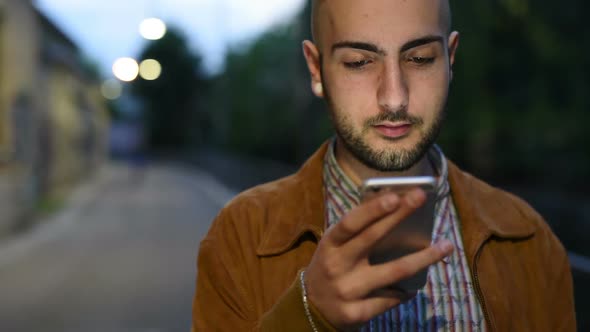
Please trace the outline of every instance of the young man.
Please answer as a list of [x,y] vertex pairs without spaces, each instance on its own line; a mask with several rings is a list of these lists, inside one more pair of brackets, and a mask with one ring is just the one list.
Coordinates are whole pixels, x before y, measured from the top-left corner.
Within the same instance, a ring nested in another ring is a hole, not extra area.
[[[198,261],[197,286],[193,312],[193,329],[200,331],[332,331],[336,330],[393,331],[469,330],[478,331],[575,331],[571,275],[567,257],[563,248],[539,215],[520,199],[487,185],[460,170],[446,158],[434,143],[442,123],[460,34],[450,30],[450,8],[447,0],[318,0],[314,2],[313,21],[314,42],[306,41],[303,46],[310,73],[313,93],[326,100],[336,131],[335,139],[323,145],[295,175],[243,192],[222,210],[201,245]],[[377,266],[369,263],[368,257],[374,245],[425,202],[425,193],[418,188],[402,196],[389,194],[361,203],[357,186],[367,177],[434,175],[438,182],[432,247]],[[407,294],[390,287],[424,269],[428,269],[428,284],[416,294]]]

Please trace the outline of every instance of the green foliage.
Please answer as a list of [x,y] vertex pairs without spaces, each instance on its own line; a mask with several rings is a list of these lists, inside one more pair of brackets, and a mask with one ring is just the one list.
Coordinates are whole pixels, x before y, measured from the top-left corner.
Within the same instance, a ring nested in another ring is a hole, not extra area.
[[314,100],[309,90],[309,81],[300,47],[303,34],[300,23],[295,22],[278,28],[264,35],[250,45],[242,45],[231,50],[226,59],[226,68],[224,73],[215,79],[210,95],[211,99],[208,109],[219,109],[220,113],[213,115],[215,132],[220,134],[216,137],[224,146],[240,152],[292,163],[299,161],[306,157],[321,135],[324,140],[327,131],[320,129],[321,118],[325,115],[323,109],[311,106],[320,104],[319,100]]
[[585,55],[590,49],[587,26],[584,22],[584,11],[590,6],[580,0],[568,6],[550,1],[505,0],[497,2],[455,2],[453,7],[455,28],[461,32],[461,41],[449,105],[449,118],[441,139],[445,149],[451,157],[485,177],[514,182],[526,181],[573,187],[581,184],[580,179],[589,177],[590,159],[584,143],[588,143],[588,136],[584,134],[584,124],[588,118],[587,111],[589,104],[587,93],[590,81],[587,74],[590,61]]

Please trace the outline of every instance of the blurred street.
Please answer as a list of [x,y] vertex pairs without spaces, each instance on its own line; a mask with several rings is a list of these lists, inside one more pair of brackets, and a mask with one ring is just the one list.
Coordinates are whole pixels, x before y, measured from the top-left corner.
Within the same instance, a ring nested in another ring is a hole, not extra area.
[[38,223],[35,228],[16,237],[0,240],[0,331],[20,332],[39,331],[53,332],[80,331],[134,332],[189,331],[191,315],[191,305],[194,288],[196,254],[199,242],[207,230],[212,219],[222,205],[231,198],[231,192],[208,175],[177,165],[150,165],[144,170],[133,170],[124,165],[109,165],[104,167],[98,175],[74,191],[64,208],[55,215]]

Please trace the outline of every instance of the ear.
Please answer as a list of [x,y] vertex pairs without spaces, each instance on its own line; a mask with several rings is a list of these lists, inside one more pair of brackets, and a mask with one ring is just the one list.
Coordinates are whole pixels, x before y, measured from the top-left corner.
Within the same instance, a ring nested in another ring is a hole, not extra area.
[[312,42],[306,39],[303,43],[303,51],[306,62],[310,73],[311,79],[311,87],[313,92],[317,97],[322,98],[324,97],[321,68],[320,58],[320,54],[318,49],[316,45]]
[[453,31],[449,36],[448,40],[448,44],[449,60],[450,65],[451,81],[453,78],[453,66],[455,62],[455,57],[459,44],[460,36],[459,32],[455,31]]

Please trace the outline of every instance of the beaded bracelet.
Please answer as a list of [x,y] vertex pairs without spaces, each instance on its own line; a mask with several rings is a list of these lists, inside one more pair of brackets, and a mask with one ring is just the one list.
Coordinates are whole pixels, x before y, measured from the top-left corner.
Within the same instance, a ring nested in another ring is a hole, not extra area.
[[318,332],[311,313],[307,297],[307,293],[305,285],[305,270],[302,270],[300,274],[300,283],[302,291],[302,299],[304,307],[305,313],[313,332]]

